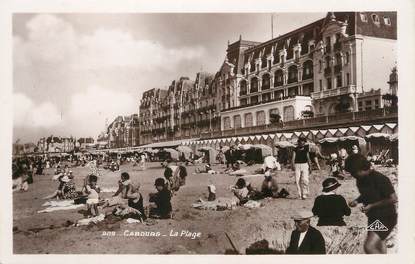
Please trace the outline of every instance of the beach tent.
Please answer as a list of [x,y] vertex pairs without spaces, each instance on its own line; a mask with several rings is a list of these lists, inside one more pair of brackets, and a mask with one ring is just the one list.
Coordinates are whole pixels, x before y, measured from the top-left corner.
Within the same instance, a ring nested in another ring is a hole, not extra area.
[[189,160],[191,156],[191,155],[193,152],[191,148],[190,147],[181,145],[177,147],[177,151],[179,152],[180,157],[184,157],[187,160]]
[[338,153],[339,150],[343,148],[349,153],[351,153],[351,149],[353,145],[357,145],[359,147],[361,154],[365,155],[367,150],[366,149],[366,142],[364,138],[356,136],[347,136],[343,137],[330,137],[319,140],[320,145],[321,143],[321,148],[322,152],[324,155],[328,155],[332,153]]
[[270,146],[262,144],[257,144],[252,146],[255,147],[253,148],[259,149],[261,150],[261,154],[263,158],[267,156],[273,155],[272,154],[272,148]]
[[167,149],[160,150],[158,154],[161,160],[165,160],[170,158],[171,160],[178,161],[179,159],[179,152],[174,149],[169,148],[165,148]]
[[206,146],[198,149],[199,152],[201,152],[205,153],[206,157],[206,161],[211,164],[214,164],[216,161],[217,152],[214,148]]

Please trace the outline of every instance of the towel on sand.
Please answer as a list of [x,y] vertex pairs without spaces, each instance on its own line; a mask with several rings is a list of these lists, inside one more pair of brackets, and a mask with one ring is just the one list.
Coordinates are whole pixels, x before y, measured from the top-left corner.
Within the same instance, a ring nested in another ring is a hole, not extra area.
[[105,219],[105,215],[104,214],[100,214],[100,215],[90,218],[86,218],[78,220],[77,225],[78,226],[89,225],[87,224],[93,223],[95,224],[104,220]]
[[238,199],[235,197],[230,198],[226,198],[220,197],[222,198],[219,198],[214,201],[205,201],[201,199],[198,200],[198,202],[192,204],[192,207],[197,209],[206,210],[219,210],[217,211],[224,210],[232,210],[237,207]]
[[50,201],[46,202],[41,206],[48,206],[48,207],[42,210],[37,211],[37,213],[43,213],[56,211],[65,210],[71,210],[76,209],[85,205],[81,204],[74,204],[74,200],[60,200],[58,201]]

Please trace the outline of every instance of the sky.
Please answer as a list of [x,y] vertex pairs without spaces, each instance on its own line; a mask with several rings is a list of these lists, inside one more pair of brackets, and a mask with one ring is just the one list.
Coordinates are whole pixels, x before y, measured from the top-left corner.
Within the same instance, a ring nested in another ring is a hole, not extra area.
[[[216,72],[225,59],[227,44],[238,40],[241,34],[242,39],[262,42],[271,39],[271,13],[216,13],[108,14],[80,14],[72,13],[38,14],[18,13],[13,15],[13,138],[22,142],[36,142],[39,138],[51,135],[66,137],[97,137],[99,133],[105,130],[106,119],[109,123],[117,116],[138,113],[139,101],[143,92],[152,88],[166,88],[173,80],[183,76],[194,79],[198,71]],[[274,13],[274,37],[285,33],[324,17],[326,13]]]

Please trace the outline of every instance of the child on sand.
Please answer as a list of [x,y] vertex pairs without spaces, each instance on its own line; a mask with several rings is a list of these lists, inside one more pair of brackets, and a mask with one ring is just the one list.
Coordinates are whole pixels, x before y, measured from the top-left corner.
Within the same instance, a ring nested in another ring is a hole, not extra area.
[[352,213],[344,197],[335,193],[336,189],[342,185],[334,178],[327,178],[322,182],[323,187],[322,194],[316,197],[312,210],[313,214],[319,217],[317,226],[345,226],[346,224],[343,219],[343,216],[348,216]]
[[89,215],[89,217],[93,217],[98,216],[98,209],[99,197],[100,189],[98,185],[97,184],[98,177],[94,175],[89,175],[85,180],[84,191],[88,196],[86,203],[87,204],[87,208]]
[[149,207],[149,218],[167,219],[171,218],[172,209],[171,200],[172,195],[170,191],[167,187],[164,178],[157,178],[155,181],[155,186],[158,193],[151,193],[149,199],[150,204]]

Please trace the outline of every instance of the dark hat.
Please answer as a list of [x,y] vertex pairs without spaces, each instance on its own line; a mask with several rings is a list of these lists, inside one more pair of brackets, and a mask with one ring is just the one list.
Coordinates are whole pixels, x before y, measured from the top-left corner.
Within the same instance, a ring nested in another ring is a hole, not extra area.
[[362,170],[366,170],[370,169],[371,164],[367,159],[367,158],[360,154],[352,154],[347,157],[345,161],[345,170],[351,174],[352,175],[353,175],[357,172]]
[[341,184],[336,180],[338,179],[332,178],[328,178],[324,180],[322,184],[323,188],[323,192],[329,192],[334,190],[341,186]]
[[165,184],[165,180],[162,178],[157,178],[155,181],[155,186],[164,186]]

